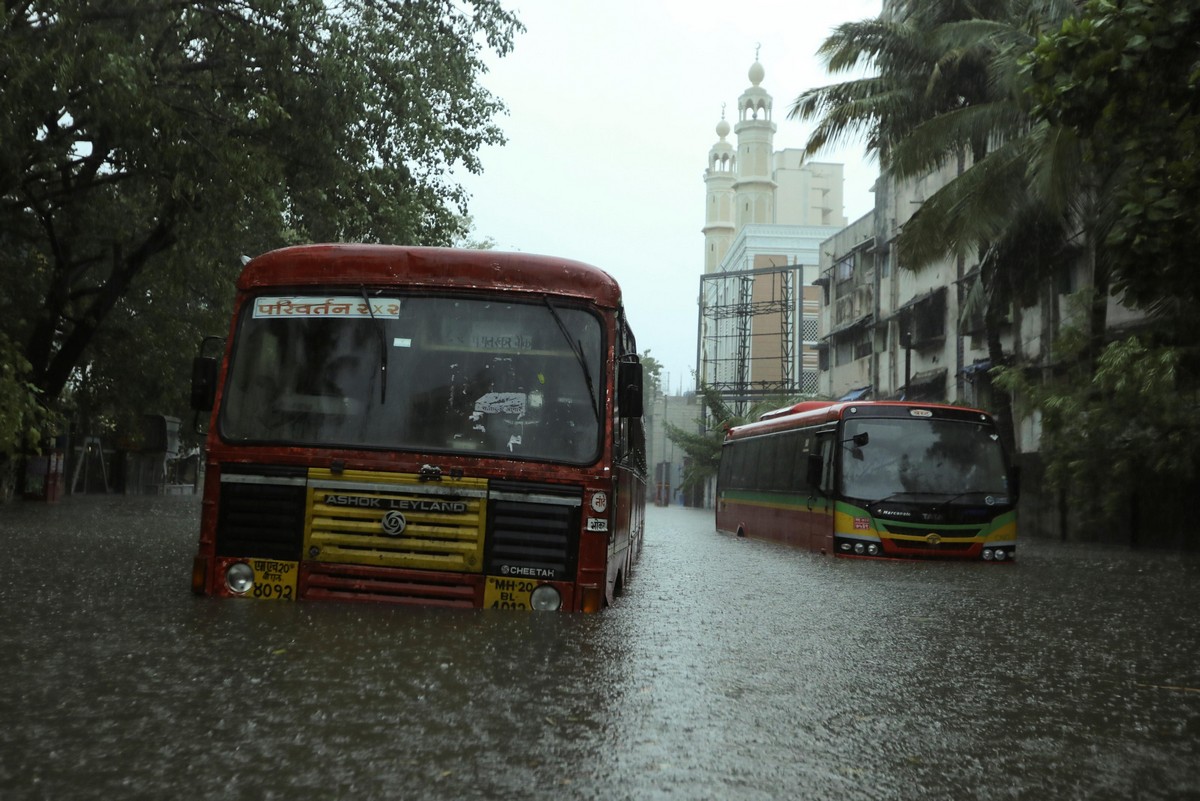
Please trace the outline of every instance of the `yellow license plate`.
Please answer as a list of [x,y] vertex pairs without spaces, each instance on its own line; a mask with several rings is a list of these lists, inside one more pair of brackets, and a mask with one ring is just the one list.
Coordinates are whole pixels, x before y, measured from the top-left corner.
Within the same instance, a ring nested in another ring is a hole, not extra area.
[[248,560],[254,572],[254,584],[252,590],[246,594],[256,599],[292,601],[296,599],[298,562],[261,559]]
[[522,579],[488,576],[486,580],[484,599],[484,608],[511,609],[520,609],[527,610],[531,609],[530,596],[537,585],[533,581]]

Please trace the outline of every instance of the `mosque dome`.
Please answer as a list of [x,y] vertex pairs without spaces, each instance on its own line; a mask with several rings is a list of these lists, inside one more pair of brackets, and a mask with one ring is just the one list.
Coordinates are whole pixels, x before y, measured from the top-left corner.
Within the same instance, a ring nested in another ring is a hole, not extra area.
[[765,75],[765,71],[760,62],[756,61],[749,69],[748,76],[753,85],[756,86],[760,85]]

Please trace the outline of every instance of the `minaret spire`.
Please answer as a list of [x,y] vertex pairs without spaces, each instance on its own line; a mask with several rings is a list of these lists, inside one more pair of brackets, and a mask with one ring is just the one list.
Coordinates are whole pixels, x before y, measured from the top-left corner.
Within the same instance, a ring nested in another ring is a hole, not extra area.
[[705,237],[705,273],[715,272],[724,258],[734,237],[734,198],[733,185],[735,180],[737,157],[736,148],[726,139],[731,129],[725,118],[726,104],[721,104],[721,117],[715,129],[719,139],[710,149],[704,179],[707,191],[705,221],[702,231]]
[[775,223],[774,196],[776,185],[772,176],[773,136],[777,128],[771,118],[773,102],[771,95],[760,85],[766,73],[758,59],[761,45],[755,47],[756,59],[747,73],[752,85],[739,97],[739,120],[734,129],[737,136],[737,171],[734,185],[736,212],[735,221],[738,231],[746,224]]

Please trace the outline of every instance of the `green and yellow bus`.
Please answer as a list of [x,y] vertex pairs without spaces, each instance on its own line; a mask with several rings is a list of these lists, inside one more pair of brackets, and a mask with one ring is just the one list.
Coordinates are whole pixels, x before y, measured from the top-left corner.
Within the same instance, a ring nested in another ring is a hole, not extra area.
[[792,544],[843,557],[882,558],[946,558],[1009,562],[1016,557],[1017,479],[991,417],[983,411],[946,405],[899,402],[839,402],[809,401],[763,415],[760,421],[728,429],[723,445],[716,494],[716,527],[720,531]]

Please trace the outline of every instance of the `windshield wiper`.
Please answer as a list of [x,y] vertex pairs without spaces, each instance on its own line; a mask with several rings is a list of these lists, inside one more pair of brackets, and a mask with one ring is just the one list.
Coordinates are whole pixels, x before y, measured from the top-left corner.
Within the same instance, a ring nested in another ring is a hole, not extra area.
[[388,355],[386,325],[383,321],[375,317],[372,306],[366,292],[365,285],[360,285],[360,291],[370,317],[376,328],[380,347],[380,375],[381,379],[380,396],[380,406],[384,405],[386,398]]
[[601,423],[601,415],[597,404],[596,395],[589,366],[581,344],[577,340],[573,339],[569,330],[561,318],[549,296],[544,296],[543,299],[559,329],[575,357],[582,370],[592,410],[597,423]]
[[889,495],[874,501],[868,502],[867,506],[875,506],[903,496],[920,495],[927,495],[927,492],[909,491],[900,491]]
[[956,494],[947,500],[940,503],[934,509],[940,511],[954,502],[965,497],[973,495],[984,495],[997,496],[1006,495],[1006,493],[987,490],[972,490]]

